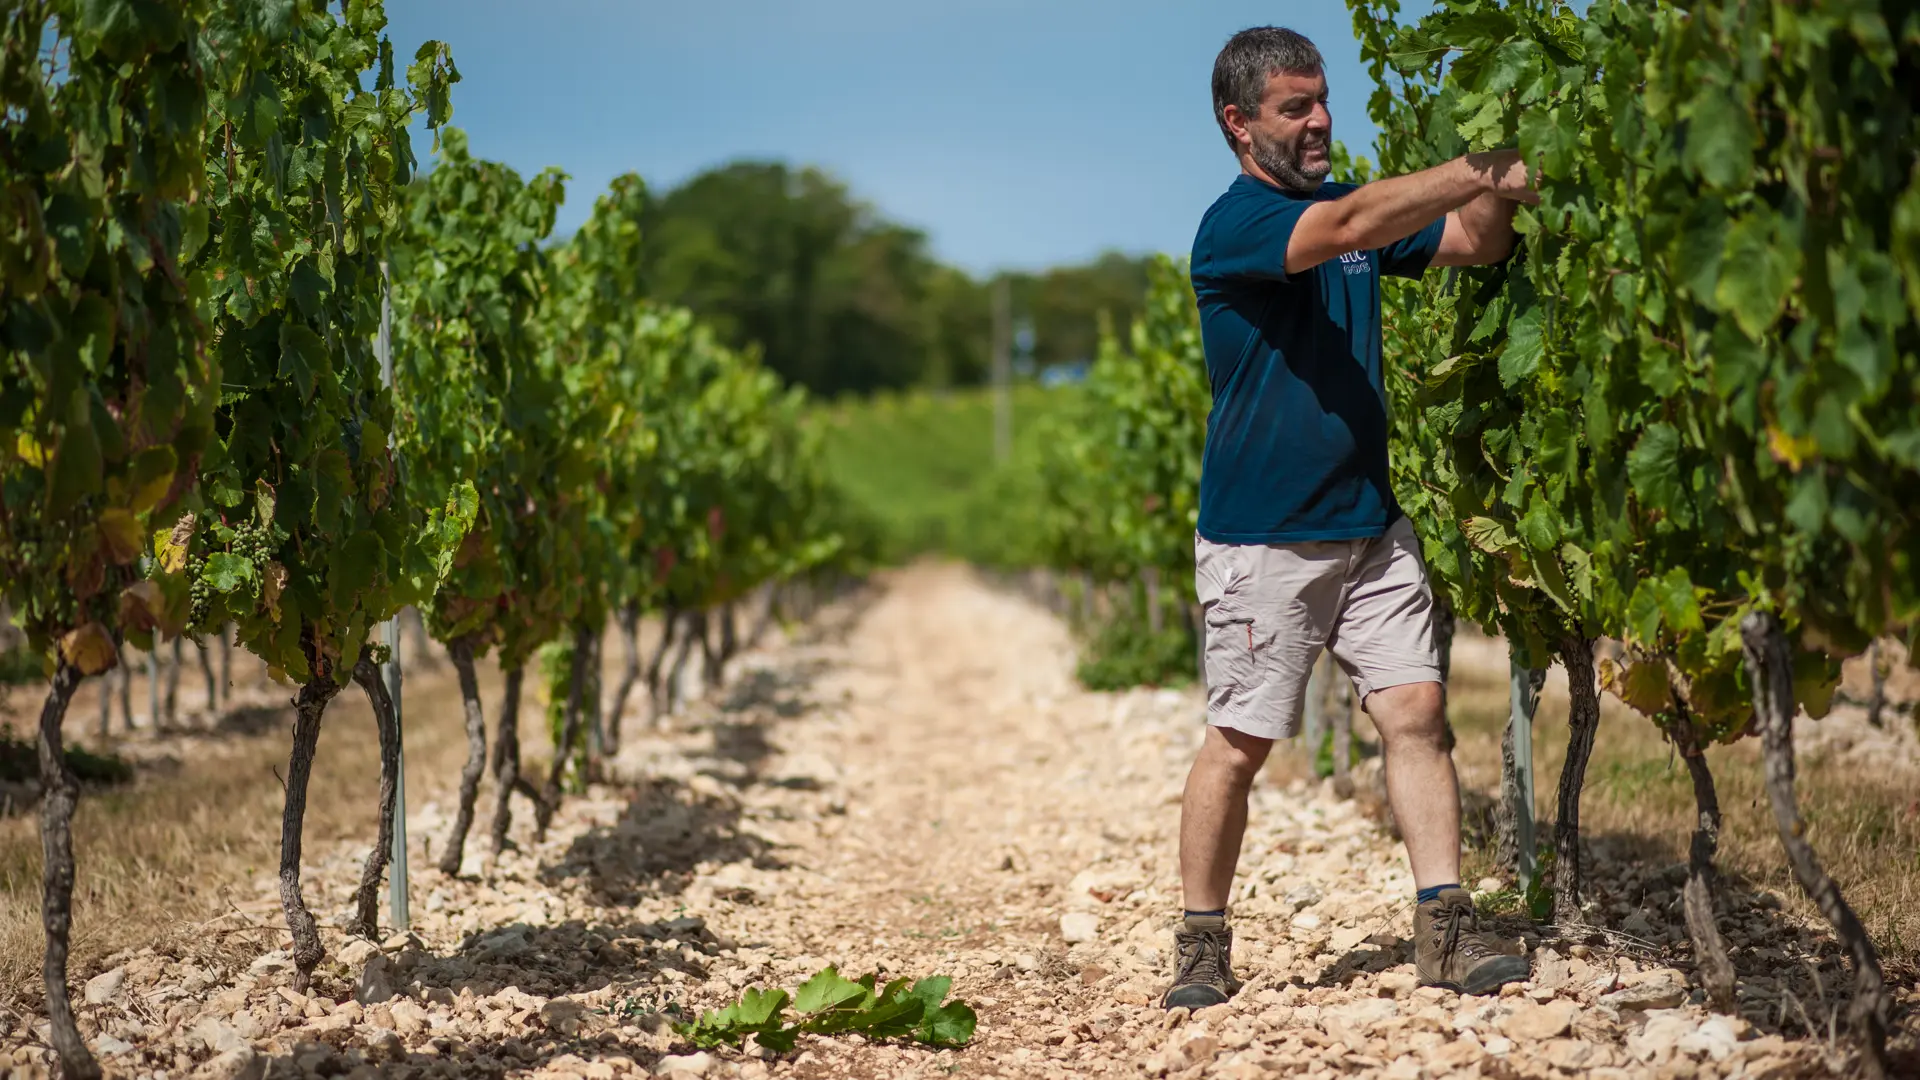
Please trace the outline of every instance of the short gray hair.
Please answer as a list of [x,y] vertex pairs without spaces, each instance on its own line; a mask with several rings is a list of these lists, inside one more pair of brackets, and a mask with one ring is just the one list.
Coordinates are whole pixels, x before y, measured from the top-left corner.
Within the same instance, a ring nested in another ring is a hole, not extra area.
[[1230,147],[1238,152],[1239,146],[1227,124],[1224,111],[1227,105],[1234,105],[1246,118],[1256,117],[1269,77],[1275,73],[1318,74],[1324,70],[1322,54],[1308,38],[1290,29],[1268,26],[1245,29],[1235,34],[1223,47],[1216,58],[1212,76],[1213,113]]

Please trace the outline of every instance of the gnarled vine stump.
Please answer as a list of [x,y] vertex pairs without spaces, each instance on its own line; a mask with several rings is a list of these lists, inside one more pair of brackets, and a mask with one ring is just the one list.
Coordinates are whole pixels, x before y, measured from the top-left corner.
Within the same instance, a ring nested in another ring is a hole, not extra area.
[[371,939],[378,939],[378,906],[379,890],[392,850],[401,758],[401,736],[398,717],[379,666],[363,654],[354,667],[353,680],[367,693],[373,712],[379,739],[381,766],[377,840],[365,863],[356,896],[356,918],[349,931]]
[[71,903],[76,873],[70,825],[78,797],[78,779],[66,762],[61,729],[68,706],[82,678],[80,670],[63,658],[55,669],[41,713],[38,736],[38,769],[42,787],[41,832],[43,851],[43,926],[46,940],[43,974],[51,1039],[66,1077],[93,1080],[102,1074],[76,1025],[66,978],[71,926]]
[[1741,625],[1744,656],[1754,699],[1755,719],[1762,735],[1768,795],[1782,842],[1797,881],[1830,924],[1854,964],[1854,997],[1849,1010],[1849,1022],[1862,1047],[1862,1063],[1869,1076],[1885,1077],[1889,1068],[1885,1045],[1893,1008],[1877,953],[1861,922],[1821,863],[1806,836],[1806,824],[1797,811],[1792,725],[1797,706],[1793,688],[1791,651],[1779,620],[1769,613],[1757,612],[1747,615]]
[[487,765],[487,750],[483,713],[475,672],[471,639],[463,637],[448,644],[448,653],[456,671],[462,699],[468,745],[468,756],[462,770],[454,820],[442,848],[437,868],[449,876],[458,874],[463,860],[465,842],[472,825],[479,785]]
[[1561,642],[1560,654],[1568,676],[1570,702],[1568,752],[1559,783],[1555,839],[1554,920],[1562,926],[1575,925],[1581,920],[1579,897],[1583,883],[1579,839],[1579,812],[1586,768],[1591,755],[1600,715],[1599,691],[1593,659],[1593,639],[1571,634]]
[[301,858],[307,793],[324,711],[341,687],[328,672],[320,672],[301,687],[294,703],[295,720],[285,788],[278,890],[293,942],[292,957],[295,965],[293,988],[303,993],[309,987],[312,973],[324,954],[314,919],[305,904],[301,891]]
[[1718,928],[1716,918],[1720,889],[1714,861],[1721,825],[1721,816],[1714,781],[1685,701],[1677,693],[1673,695],[1675,719],[1667,731],[1691,776],[1696,803],[1697,818],[1689,849],[1689,877],[1683,891],[1683,909],[1701,981],[1718,1011],[1731,1013],[1734,1008],[1735,973],[1725,941]]

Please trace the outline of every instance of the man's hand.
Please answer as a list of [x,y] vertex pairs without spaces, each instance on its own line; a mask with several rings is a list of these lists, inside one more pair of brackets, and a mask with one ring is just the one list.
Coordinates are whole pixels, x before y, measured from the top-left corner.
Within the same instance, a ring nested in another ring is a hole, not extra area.
[[1502,150],[1473,153],[1465,156],[1468,163],[1485,178],[1488,193],[1507,199],[1531,205],[1538,205],[1539,198],[1529,171],[1517,151]]
[[1483,175],[1487,191],[1448,214],[1440,246],[1431,264],[1437,266],[1489,265],[1505,259],[1512,250],[1514,234],[1512,223],[1517,204],[1538,205],[1539,198],[1521,158],[1514,151],[1496,151],[1467,155],[1468,163]]
[[1285,259],[1285,272],[1294,275],[1346,252],[1381,248],[1404,238],[1482,196],[1515,201],[1537,201],[1525,167],[1516,151],[1495,151],[1470,154],[1417,173],[1375,181],[1340,199],[1316,203],[1302,213],[1292,232]]

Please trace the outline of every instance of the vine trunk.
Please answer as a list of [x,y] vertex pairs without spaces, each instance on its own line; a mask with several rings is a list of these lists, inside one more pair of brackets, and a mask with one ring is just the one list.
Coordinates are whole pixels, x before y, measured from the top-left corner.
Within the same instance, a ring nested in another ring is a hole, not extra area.
[[681,635],[672,665],[660,688],[660,693],[664,707],[656,708],[656,715],[670,714],[681,696],[682,679],[694,645],[706,637],[706,622],[705,611],[691,610],[683,613]]
[[171,644],[171,657],[168,666],[164,695],[163,709],[167,725],[171,727],[177,723],[178,715],[177,705],[180,675],[183,664],[183,647],[180,637],[175,637]]
[[490,829],[492,853],[497,857],[505,849],[512,818],[511,797],[517,792],[539,806],[541,797],[521,772],[520,751],[517,724],[524,677],[524,667],[516,666],[506,672],[499,720],[493,753],[493,769],[497,786],[494,811]]
[[633,689],[642,674],[638,635],[639,605],[631,601],[622,607],[617,621],[622,643],[623,661],[621,676],[610,704],[606,721],[606,751],[610,754],[617,753],[622,739],[622,717]]
[[1593,658],[1593,639],[1571,634],[1561,642],[1561,659],[1567,670],[1569,690],[1569,740],[1566,760],[1560,777],[1555,835],[1554,920],[1562,926],[1577,924],[1581,917],[1579,901],[1582,885],[1579,814],[1586,767],[1591,756],[1600,713],[1599,693]]
[[578,739],[582,720],[584,695],[587,682],[588,666],[593,655],[594,630],[583,623],[574,629],[574,646],[570,663],[569,690],[560,734],[550,769],[536,806],[537,835],[543,838],[561,798],[561,784]]
[[211,660],[211,655],[204,641],[196,641],[195,646],[199,665],[205,685],[207,706],[210,713],[217,713],[219,708],[218,693],[218,686]]
[[464,846],[473,821],[479,785],[487,765],[487,750],[483,713],[474,667],[472,643],[468,637],[462,637],[449,644],[447,652],[455,669],[462,698],[468,745],[468,756],[461,773],[455,818],[437,864],[442,873],[452,876],[459,873],[464,854]]
[[311,976],[324,953],[314,920],[301,895],[301,861],[304,818],[309,783],[324,711],[341,687],[329,674],[317,674],[301,687],[295,702],[295,724],[285,786],[279,876],[281,901],[293,942],[293,989],[304,993],[310,984]]
[[1772,614],[1757,612],[1748,615],[1740,626],[1747,669],[1754,696],[1755,717],[1762,736],[1768,796],[1788,860],[1801,887],[1833,927],[1838,940],[1852,958],[1856,985],[1848,1019],[1861,1045],[1863,1069],[1877,1080],[1889,1075],[1885,1044],[1893,1007],[1876,951],[1858,918],[1820,862],[1806,836],[1806,824],[1797,809],[1792,725],[1797,704],[1793,691],[1791,653],[1782,626]]
[[666,658],[674,641],[681,619],[681,612],[673,604],[667,604],[662,617],[662,635],[646,668],[645,680],[648,691],[651,717],[656,719],[667,711],[667,703],[662,700],[662,676]]
[[373,711],[379,738],[381,766],[377,841],[365,861],[356,897],[356,918],[349,930],[370,939],[378,939],[378,894],[392,849],[401,757],[401,735],[398,717],[378,665],[363,655],[353,668],[353,679],[367,694]]
[[722,604],[720,610],[720,635],[719,650],[720,664],[722,669],[736,656],[740,648],[740,641],[736,620],[736,604],[730,600]]
[[39,721],[38,764],[42,787],[41,828],[43,851],[43,922],[46,944],[42,967],[51,1038],[65,1076],[79,1080],[96,1080],[102,1073],[76,1026],[67,980],[72,898],[76,871],[72,847],[71,822],[78,796],[78,780],[65,758],[61,729],[66,711],[82,677],[79,670],[62,658],[54,672]]
[[1698,815],[1689,850],[1689,877],[1683,892],[1683,912],[1694,947],[1696,966],[1702,982],[1717,1010],[1731,1014],[1734,1008],[1735,973],[1725,941],[1718,928],[1716,918],[1720,887],[1714,861],[1722,821],[1714,781],[1686,703],[1675,693],[1674,698],[1676,717],[1669,733],[1691,776]]
[[700,627],[700,643],[702,659],[702,685],[708,692],[716,689],[722,684],[724,661],[720,650],[715,641],[716,609],[710,608],[702,612]]

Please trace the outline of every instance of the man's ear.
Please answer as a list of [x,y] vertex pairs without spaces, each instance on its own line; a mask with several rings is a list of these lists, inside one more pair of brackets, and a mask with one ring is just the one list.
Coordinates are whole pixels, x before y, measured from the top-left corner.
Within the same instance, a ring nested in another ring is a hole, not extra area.
[[1222,117],[1235,142],[1242,148],[1250,146],[1252,141],[1251,137],[1247,130],[1247,118],[1235,104],[1228,104],[1223,107]]

